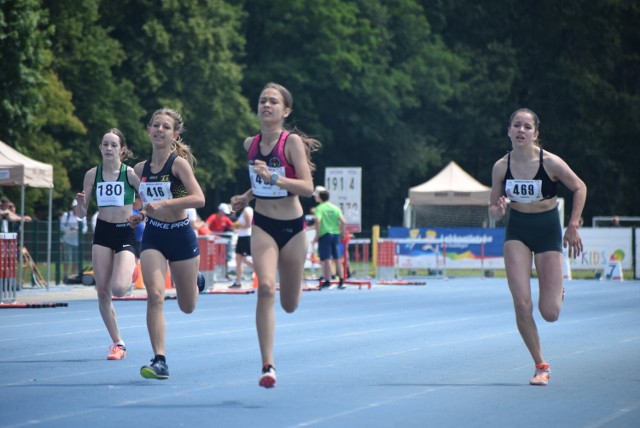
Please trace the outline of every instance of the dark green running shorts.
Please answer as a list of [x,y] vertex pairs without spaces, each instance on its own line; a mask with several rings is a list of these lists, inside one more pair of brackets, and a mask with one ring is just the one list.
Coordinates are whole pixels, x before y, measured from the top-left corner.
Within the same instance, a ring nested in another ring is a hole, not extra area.
[[540,213],[524,213],[511,209],[509,215],[505,236],[505,242],[511,240],[517,240],[523,242],[533,253],[541,253],[549,251],[553,251],[562,252],[562,229],[557,208],[554,208],[548,211]]

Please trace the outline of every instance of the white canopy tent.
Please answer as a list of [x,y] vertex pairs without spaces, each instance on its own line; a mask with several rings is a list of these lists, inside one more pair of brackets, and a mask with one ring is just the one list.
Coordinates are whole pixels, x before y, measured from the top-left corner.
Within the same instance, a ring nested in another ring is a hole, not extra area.
[[409,189],[409,196],[405,202],[404,213],[404,227],[416,227],[416,212],[423,212],[428,209],[432,211],[434,207],[475,207],[476,211],[483,207],[488,207],[491,188],[482,184],[466,172],[456,162],[452,161],[436,175],[427,181]]
[[[21,186],[21,192],[20,215],[24,217],[25,187],[40,188],[49,188],[48,231],[47,256],[47,288],[50,281],[50,261],[52,244],[51,240],[52,232],[52,209],[53,179],[53,166],[49,164],[43,163],[32,159],[22,154],[5,143],[0,140],[0,186]],[[22,281],[23,254],[21,250],[24,245],[24,234],[20,232],[19,266],[19,280]],[[21,221],[21,231],[24,226],[24,221]]]
[[409,189],[409,201],[413,206],[422,205],[488,205],[491,188],[480,183],[465,171],[455,162],[451,161],[448,165],[435,176],[426,182]]

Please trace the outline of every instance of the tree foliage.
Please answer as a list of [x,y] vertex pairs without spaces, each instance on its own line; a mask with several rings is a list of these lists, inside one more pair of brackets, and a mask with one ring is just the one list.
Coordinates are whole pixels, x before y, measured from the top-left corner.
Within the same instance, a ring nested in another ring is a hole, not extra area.
[[[244,48],[244,39],[238,30],[243,16],[242,9],[219,0],[189,0],[156,2],[149,0],[127,1],[118,0],[104,4],[103,22],[111,26],[110,36],[120,42],[128,56],[118,71],[118,75],[133,82],[135,93],[145,114],[140,123],[146,124],[154,110],[165,106],[173,108],[182,114],[187,131],[182,137],[191,147],[198,160],[196,175],[207,195],[209,210],[213,207],[212,200],[220,199],[221,190],[232,186],[235,172],[241,165],[240,150],[243,139],[255,126],[255,119],[251,113],[248,102],[241,93],[242,69],[238,62]],[[147,139],[139,146],[143,160],[150,151]]]
[[[322,141],[324,147],[313,157],[318,167],[315,180],[321,183],[325,166],[361,166],[363,170],[363,219],[365,231],[373,224],[400,224],[407,188],[426,181],[452,159],[485,184],[489,184],[491,166],[510,146],[505,132],[510,112],[526,105],[541,116],[541,135],[545,148],[563,157],[590,187],[585,219],[597,214],[637,215],[640,150],[638,49],[640,6],[631,0],[556,1],[546,0],[462,2],[451,0],[329,0],[320,3],[301,0],[170,0],[159,2],[148,0],[0,0],[0,137],[30,156],[55,164],[56,202],[65,210],[70,196],[80,189],[84,172],[99,161],[97,146],[105,130],[114,126],[123,130],[139,161],[151,152],[144,128],[152,112],[165,105],[182,112],[188,130],[183,136],[199,160],[196,174],[207,196],[207,211],[248,186],[243,139],[259,130],[254,111],[260,89],[271,80],[285,85],[295,97],[291,124]],[[30,202],[36,210],[44,204],[39,195]]]

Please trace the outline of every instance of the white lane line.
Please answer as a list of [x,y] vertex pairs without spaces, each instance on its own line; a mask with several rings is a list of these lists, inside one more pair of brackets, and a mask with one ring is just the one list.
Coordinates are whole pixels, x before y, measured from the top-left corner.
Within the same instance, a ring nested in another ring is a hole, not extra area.
[[360,412],[372,409],[416,397],[439,390],[441,388],[435,388],[431,387],[414,393],[399,396],[386,400],[371,403],[346,411],[340,412],[335,414],[298,423],[298,424],[290,426],[290,428],[298,428],[311,426],[347,416]]
[[631,405],[624,408],[618,409],[609,415],[604,417],[585,426],[585,428],[596,428],[615,425],[615,423],[611,423],[618,419],[622,418],[633,412],[639,411],[640,407],[640,402],[636,402]]

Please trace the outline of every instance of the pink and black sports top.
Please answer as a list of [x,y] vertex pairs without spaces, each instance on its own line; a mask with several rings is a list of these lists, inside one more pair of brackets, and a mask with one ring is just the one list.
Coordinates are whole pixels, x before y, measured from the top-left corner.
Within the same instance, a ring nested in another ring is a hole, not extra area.
[[260,142],[262,138],[262,134],[258,134],[254,136],[248,151],[249,167],[249,173],[251,181],[251,185],[254,197],[262,199],[277,199],[295,195],[286,190],[263,180],[259,175],[254,172],[252,167],[255,160],[261,160],[265,162],[271,174],[276,174],[288,178],[297,178],[294,167],[287,160],[285,154],[285,148],[287,137],[291,134],[287,131],[283,131],[280,136],[277,143],[268,155],[263,155],[260,150]]
[[508,197],[511,201],[522,203],[532,203],[546,199],[550,199],[557,196],[557,181],[551,180],[543,166],[543,150],[540,148],[540,163],[539,168],[534,178],[529,180],[514,179],[510,169],[510,152],[508,155],[508,164],[504,179],[504,195]]

